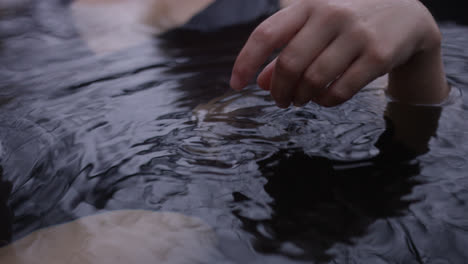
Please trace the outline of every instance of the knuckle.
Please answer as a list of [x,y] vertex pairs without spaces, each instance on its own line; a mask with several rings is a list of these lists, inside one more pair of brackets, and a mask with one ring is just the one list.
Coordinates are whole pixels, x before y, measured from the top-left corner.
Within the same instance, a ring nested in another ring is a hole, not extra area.
[[308,0],[298,0],[297,2],[302,6],[308,8],[314,7],[314,3],[313,5],[312,1]]
[[442,37],[443,39],[440,29],[436,26],[432,26],[429,32],[429,33],[425,34],[427,35],[429,39],[428,43],[430,48],[435,47],[440,48],[442,44]]
[[276,70],[282,74],[286,76],[290,77],[298,75],[300,70],[296,62],[296,57],[285,54],[281,54],[278,58],[276,64]]
[[373,47],[368,50],[368,56],[372,63],[382,68],[387,68],[391,61],[391,53],[386,49],[381,47],[379,48]]
[[324,86],[325,86],[322,76],[324,76],[317,71],[313,70],[305,73],[303,77],[305,84],[306,84],[310,87],[315,88],[320,88]]
[[267,43],[271,42],[274,38],[273,28],[270,24],[265,21],[255,29],[251,36],[252,40],[256,43]]
[[353,16],[353,12],[348,8],[344,6],[333,5],[331,4],[327,6],[326,13],[327,17],[328,17],[331,19],[345,19],[350,18]]
[[352,39],[361,43],[367,43],[365,44],[373,43],[374,41],[374,35],[372,31],[367,28],[369,27],[367,27],[361,23],[357,23],[352,28],[349,33]]

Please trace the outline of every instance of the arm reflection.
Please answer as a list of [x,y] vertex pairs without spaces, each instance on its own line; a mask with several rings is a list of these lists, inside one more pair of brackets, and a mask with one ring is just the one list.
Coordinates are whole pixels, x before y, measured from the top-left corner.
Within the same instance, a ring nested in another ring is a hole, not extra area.
[[3,173],[3,169],[0,165],[0,247],[10,242],[12,238],[12,220],[13,216],[11,211],[7,203],[12,187],[11,183],[2,180]]
[[[414,178],[422,171],[417,157],[429,151],[428,144],[431,137],[435,135],[441,111],[440,107],[412,106],[392,102],[388,104],[385,114],[386,130],[378,139],[376,146],[381,153],[372,158],[359,161],[336,161],[321,157],[307,155],[301,150],[282,150],[266,160],[259,162],[260,171],[269,181],[264,187],[273,200],[269,205],[272,211],[270,219],[258,220],[243,216],[239,210],[233,213],[241,220],[244,229],[255,236],[253,243],[258,252],[270,254],[279,253],[295,259],[323,261],[329,261],[334,257],[326,252],[336,243],[351,244],[353,238],[363,236],[376,220],[404,215],[414,201],[404,197],[410,194],[415,186],[422,183]],[[292,251],[284,248],[286,243],[292,243],[296,248]]]

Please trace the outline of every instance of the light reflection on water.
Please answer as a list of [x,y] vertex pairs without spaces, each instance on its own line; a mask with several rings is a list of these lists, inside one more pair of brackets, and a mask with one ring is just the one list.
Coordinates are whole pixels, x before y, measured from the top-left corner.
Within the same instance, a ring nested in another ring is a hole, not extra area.
[[[463,96],[442,110],[436,137],[432,137],[428,143],[429,151],[417,157],[407,157],[386,138],[384,115],[386,102],[381,87],[369,87],[347,104],[333,109],[324,109],[312,104],[304,108],[277,109],[266,93],[253,86],[240,93],[233,93],[227,86],[233,60],[245,36],[244,30],[229,32],[221,36],[190,36],[177,41],[155,40],[127,50],[100,56],[93,55],[73,33],[62,34],[69,25],[64,17],[56,16],[46,25],[25,21],[28,16],[1,21],[16,30],[2,31],[0,102],[0,159],[3,170],[2,180],[14,184],[7,203],[14,213],[13,236],[18,239],[37,229],[110,210],[141,209],[163,212],[169,211],[200,218],[215,231],[218,242],[216,246],[222,260],[238,263],[298,263],[303,260],[342,263],[462,263],[468,256],[465,250],[468,243],[466,208],[468,199],[466,169],[468,126],[465,121],[467,106]],[[464,93],[468,86],[467,29],[457,25],[444,25],[444,56],[450,81]],[[228,44],[221,46],[213,42],[223,38]]]

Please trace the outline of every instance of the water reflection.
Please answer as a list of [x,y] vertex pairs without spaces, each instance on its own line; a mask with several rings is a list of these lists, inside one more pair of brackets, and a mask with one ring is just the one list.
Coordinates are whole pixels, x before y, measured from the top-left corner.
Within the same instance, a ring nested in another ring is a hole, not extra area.
[[[73,24],[65,15],[51,15],[49,10],[64,10],[64,1],[45,0],[33,4],[17,17],[10,15],[0,21],[2,44],[0,51],[0,129],[2,178],[0,197],[0,212],[4,215],[14,211],[14,218],[0,218],[2,236],[19,240],[37,230],[111,210],[142,209],[159,212],[173,211],[185,216],[201,218],[219,239],[222,254],[218,263],[300,263],[304,260],[343,263],[384,263],[443,262],[462,263],[468,258],[465,248],[468,242],[466,210],[468,200],[466,166],[468,134],[466,97],[458,98],[457,103],[445,107],[435,136],[440,109],[415,108],[390,104],[386,110],[387,128],[382,117],[386,103],[381,86],[366,88],[345,105],[331,109],[324,109],[312,104],[300,109],[279,110],[266,93],[253,86],[240,93],[229,92],[228,81],[233,59],[254,24],[236,27],[215,34],[199,33],[184,29],[172,31],[160,39],[152,39],[140,45],[113,53],[99,56],[90,51],[74,30],[61,31]],[[443,29],[445,37],[444,56],[450,81],[465,92],[467,85],[467,28],[447,24]],[[13,30],[1,26],[9,24]]]
[[[3,169],[0,165],[0,247],[1,247],[11,241],[12,235],[13,215],[7,203],[12,187],[11,183],[3,180]],[[0,145],[0,155],[2,150]]]
[[[233,212],[242,222],[242,227],[255,236],[254,247],[260,252],[270,254],[283,254],[293,259],[315,260],[320,262],[331,261],[335,256],[329,254],[328,250],[337,243],[353,244],[353,240],[365,234],[370,226],[378,219],[385,219],[399,217],[408,213],[409,206],[416,200],[406,198],[420,182],[415,176],[420,174],[420,165],[416,157],[428,151],[428,142],[437,129],[441,109],[437,107],[419,107],[390,103],[387,109],[387,129],[380,137],[376,144],[381,153],[370,159],[349,162],[332,160],[323,157],[306,155],[301,149],[292,149],[282,150],[267,159],[260,161],[259,166],[263,176],[269,180],[264,187],[273,200],[269,205],[272,211],[269,218],[260,220],[243,216],[248,214],[241,209]],[[239,193],[233,193],[234,198],[237,203],[250,203],[251,199]]]

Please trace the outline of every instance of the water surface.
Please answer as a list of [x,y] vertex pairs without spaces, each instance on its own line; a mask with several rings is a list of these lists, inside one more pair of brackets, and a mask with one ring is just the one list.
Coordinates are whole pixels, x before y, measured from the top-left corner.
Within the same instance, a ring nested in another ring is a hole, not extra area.
[[[28,7],[19,8],[14,14],[6,14],[0,21],[0,152],[2,190],[0,210],[8,207],[14,215],[11,226],[14,241],[35,230],[101,212],[122,209],[140,209],[175,212],[200,218],[213,228],[218,239],[216,263],[300,263],[304,262],[345,263],[463,263],[468,257],[468,185],[467,168],[468,146],[467,99],[457,94],[443,109],[388,106],[382,86],[369,86],[349,102],[336,108],[323,108],[311,103],[303,108],[278,109],[266,92],[253,85],[240,93],[229,91],[228,82],[232,64],[251,26],[237,27],[218,34],[187,33],[168,39],[155,39],[118,52],[97,55],[90,51],[76,32],[64,8],[54,1],[42,1]],[[468,89],[468,27],[444,23],[444,57],[450,82],[463,93]],[[384,120],[384,111],[396,113],[414,113],[418,122],[431,125],[414,142],[414,149],[399,145],[393,138],[395,125]],[[6,219],[3,229],[8,230],[10,226]]]

